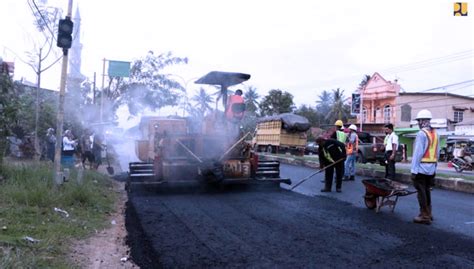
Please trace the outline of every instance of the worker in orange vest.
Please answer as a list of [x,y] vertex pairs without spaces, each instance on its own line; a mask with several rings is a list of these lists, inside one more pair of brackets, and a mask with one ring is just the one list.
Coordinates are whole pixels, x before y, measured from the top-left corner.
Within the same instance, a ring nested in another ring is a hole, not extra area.
[[236,123],[234,122],[238,122],[243,119],[245,108],[245,104],[244,100],[242,96],[243,92],[239,89],[237,90],[236,90],[234,95],[229,96],[225,112],[226,118],[230,121]]
[[358,144],[359,146],[357,131],[357,127],[353,124],[351,124],[348,129],[350,130],[350,132],[347,138],[347,140],[345,144],[346,152],[347,157],[345,163],[345,167],[344,172],[345,170],[344,180],[346,181],[351,180],[351,181],[355,180],[355,169],[356,159],[358,151]]
[[431,127],[430,122],[432,118],[431,112],[425,109],[418,112],[416,119],[418,123],[420,130],[417,134],[414,145],[414,149],[411,166],[411,178],[417,191],[417,197],[420,208],[420,214],[413,219],[415,223],[429,224],[433,221],[431,197],[431,192],[430,188],[435,177],[436,173],[437,163],[439,156],[439,138],[437,132]]

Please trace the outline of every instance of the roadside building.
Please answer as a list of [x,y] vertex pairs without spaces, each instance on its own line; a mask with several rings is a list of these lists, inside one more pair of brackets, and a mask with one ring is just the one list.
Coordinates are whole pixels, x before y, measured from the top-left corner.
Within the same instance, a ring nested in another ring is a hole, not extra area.
[[[368,132],[376,136],[379,135],[384,137],[384,125],[388,123],[396,123],[396,114],[393,112],[396,105],[397,98],[399,95],[401,88],[397,81],[391,82],[383,78],[379,73],[375,72],[367,82],[360,90],[360,93],[362,97],[362,119],[363,131]],[[357,118],[357,123],[360,127],[361,120],[359,115]]]
[[461,135],[468,135],[474,133],[474,97],[466,96],[444,92],[404,92],[396,79],[392,82],[383,78],[379,73],[375,72],[363,87],[358,90],[362,100],[362,113],[357,118],[355,123],[363,126],[363,131],[371,133],[374,137],[384,137],[383,126],[387,123],[392,123],[395,127],[395,133],[400,137],[400,143],[407,145],[407,155],[411,156],[413,140],[418,129],[417,122],[413,119],[419,111],[423,109],[428,109],[432,112],[433,118],[431,122],[433,127],[437,130],[440,137],[440,146],[444,147],[448,138],[457,132]]
[[4,74],[9,75],[12,79],[14,75],[15,66],[14,62],[12,62],[4,61],[2,57],[0,57],[0,74]]
[[454,131],[454,125],[466,121],[474,120],[474,97],[466,96],[444,92],[403,92],[396,79],[394,82],[384,79],[379,73],[375,72],[364,86],[358,91],[362,96],[362,121],[358,115],[355,123],[359,124],[362,122],[364,131],[377,133],[383,131],[383,125],[387,123],[392,123],[397,128],[409,128],[415,126],[414,116],[422,109],[429,109],[433,114],[432,124],[442,131]]
[[410,92],[401,92],[396,100],[395,115],[395,125],[398,127],[409,127],[416,126],[416,122],[412,119],[421,109],[429,109],[433,116],[431,123],[437,127],[434,127],[442,131],[454,131],[455,125],[464,122],[474,121],[474,97],[472,97],[448,93]]
[[474,136],[474,120],[464,120],[464,121],[454,124],[454,131],[455,135]]

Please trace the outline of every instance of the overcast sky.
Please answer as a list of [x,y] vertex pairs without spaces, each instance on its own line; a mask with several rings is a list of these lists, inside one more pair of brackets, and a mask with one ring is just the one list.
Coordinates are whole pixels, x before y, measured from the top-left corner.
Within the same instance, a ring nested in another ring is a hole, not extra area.
[[[178,66],[169,71],[189,80],[199,77],[213,70],[250,73],[252,77],[243,87],[254,85],[263,96],[271,89],[282,89],[294,94],[296,104],[314,104],[322,90],[343,88],[347,96],[357,87],[364,74],[378,72],[388,80],[397,79],[405,91],[417,91],[473,79],[474,75],[474,22],[474,2],[469,0],[469,17],[453,17],[453,1],[439,0],[418,1],[374,0],[343,1],[279,0],[268,1],[248,0],[233,1],[219,0],[175,0],[171,1],[149,0],[74,0],[74,6],[79,8],[81,13],[82,73],[92,78],[94,72],[101,74],[103,58],[130,61],[145,55],[150,49],[157,53],[171,51],[177,56],[190,58],[188,66]],[[7,61],[16,61],[16,79],[23,77],[33,82],[37,80],[30,67],[21,62],[19,58],[27,58],[25,52],[33,50],[33,40],[41,40],[32,25],[33,16],[26,0],[0,0],[0,55]],[[45,72],[42,81],[42,87],[59,89],[60,64]],[[450,88],[453,93],[474,95],[473,83]],[[49,0],[48,4],[60,7],[66,11],[67,0]],[[198,87],[188,83],[189,92],[195,91]]]

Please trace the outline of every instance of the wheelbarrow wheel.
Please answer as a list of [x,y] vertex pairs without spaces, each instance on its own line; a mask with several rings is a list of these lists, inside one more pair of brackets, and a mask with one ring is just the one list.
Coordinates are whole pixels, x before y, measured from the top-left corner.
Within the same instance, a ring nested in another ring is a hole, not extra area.
[[364,197],[364,201],[367,208],[370,209],[375,209],[377,206],[377,197],[374,195],[370,194],[366,194]]

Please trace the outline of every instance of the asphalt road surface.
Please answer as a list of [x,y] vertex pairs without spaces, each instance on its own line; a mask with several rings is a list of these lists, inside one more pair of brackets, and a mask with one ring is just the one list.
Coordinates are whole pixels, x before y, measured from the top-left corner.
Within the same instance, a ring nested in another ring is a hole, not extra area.
[[[464,224],[470,232],[462,232],[460,228],[447,229],[443,223],[443,213],[437,209],[434,224],[430,226],[413,224],[410,219],[417,213],[411,207],[416,201],[408,197],[399,203],[394,214],[384,210],[378,214],[362,206],[361,181],[344,184],[342,193],[319,194],[321,177],[315,177],[299,187],[296,192],[269,185],[231,186],[219,188],[174,188],[134,187],[129,196],[126,224],[129,235],[127,241],[131,248],[132,259],[142,268],[344,268],[369,267],[399,268],[403,267],[474,268],[474,238],[472,234],[473,224]],[[291,176],[294,182],[314,171],[307,168],[288,166],[282,166],[282,174]],[[468,219],[473,222],[472,196],[465,196],[464,206],[471,200],[470,212],[458,213],[456,225]],[[436,191],[435,204],[438,206],[441,193]],[[453,200],[451,208],[458,208],[457,201]],[[452,199],[458,199],[455,194]]]

